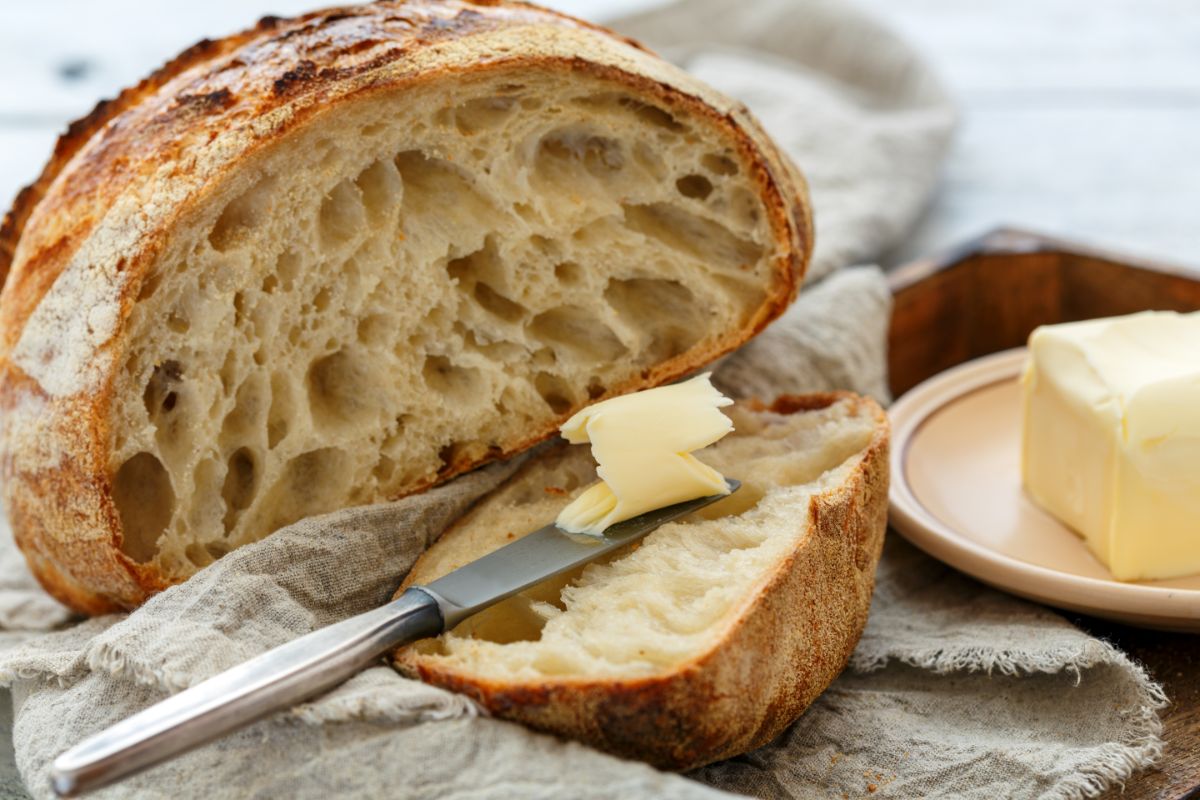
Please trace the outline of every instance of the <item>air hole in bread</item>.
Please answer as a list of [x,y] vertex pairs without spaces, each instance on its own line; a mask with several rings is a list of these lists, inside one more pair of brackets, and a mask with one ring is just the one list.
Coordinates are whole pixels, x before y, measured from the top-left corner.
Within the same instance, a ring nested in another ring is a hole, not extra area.
[[559,376],[548,372],[540,372],[535,375],[534,384],[538,393],[555,414],[564,414],[573,407],[573,393],[566,381]]
[[605,363],[625,355],[628,351],[626,347],[609,327],[580,306],[565,306],[547,311],[534,317],[528,327],[530,334],[555,348],[567,350],[575,358],[581,357],[592,363]]
[[238,197],[231,201],[220,214],[210,232],[208,239],[211,246],[218,252],[225,252],[248,242],[250,235],[270,215],[274,201],[274,193],[279,180],[274,175],[260,180]]
[[625,205],[625,220],[629,228],[663,244],[674,251],[708,263],[717,268],[748,270],[762,258],[762,249],[752,242],[738,236],[719,223],[665,203],[655,203],[644,205]]
[[459,169],[445,160],[428,156],[420,151],[405,151],[396,156],[395,163],[403,179],[404,187],[403,207],[407,214],[433,215],[431,222],[435,230],[455,233],[467,226],[478,227],[478,220],[495,213],[495,209],[475,188]]
[[672,115],[663,109],[631,97],[621,97],[618,101],[620,105],[634,113],[641,121],[674,133],[685,132],[687,128]]
[[544,136],[539,145],[538,158],[538,170],[549,179],[563,179],[567,176],[563,164],[580,164],[590,175],[604,179],[623,169],[626,160],[621,142],[595,133],[586,128],[572,127]]
[[275,265],[275,272],[284,289],[291,291],[302,268],[303,259],[298,253],[291,251],[285,251],[278,256]]
[[373,348],[379,348],[387,344],[396,326],[389,315],[378,313],[368,315],[359,320],[356,331],[356,337],[360,343]]
[[380,487],[387,491],[386,487],[393,485],[397,481],[405,481],[411,479],[419,470],[409,464],[407,470],[401,460],[405,455],[408,443],[405,430],[410,420],[408,415],[401,414],[396,419],[394,425],[379,446],[380,457],[372,469],[372,475]]
[[476,284],[473,295],[477,303],[485,310],[494,316],[506,322],[513,323],[520,321],[528,315],[528,311],[524,306],[505,297],[486,283],[481,281]]
[[705,200],[713,192],[713,186],[710,180],[702,175],[696,174],[692,174],[679,178],[676,182],[676,187],[680,194],[691,199]]
[[220,541],[205,543],[204,548],[213,559],[218,559],[230,552],[232,547],[229,543]]
[[442,463],[438,473],[443,474],[449,470],[461,468],[465,464],[476,462],[488,455],[488,447],[480,441],[466,440],[468,441],[455,441],[439,450],[439,459]]
[[234,294],[233,303],[235,314],[234,325],[240,327],[245,319],[246,303],[246,299],[243,292],[238,292]]
[[425,360],[422,375],[427,386],[450,401],[475,404],[482,398],[478,395],[484,386],[478,369],[455,364],[446,356],[430,356]]
[[[496,644],[512,644],[520,642],[534,642],[540,638],[548,617],[557,610],[551,603],[537,601],[526,596],[518,596],[508,599],[476,615],[455,629],[457,635],[469,638],[480,638]],[[572,570],[565,578],[573,578],[576,570]]]
[[175,496],[167,470],[156,456],[148,452],[140,452],[124,462],[118,470],[113,481],[113,500],[121,520],[122,532],[121,551],[134,561],[140,563],[149,562],[156,554],[158,541],[171,519],[175,508]]
[[587,393],[590,400],[596,400],[600,398],[606,393],[607,389],[597,376],[592,376],[589,380],[587,388]]
[[243,511],[249,507],[256,493],[258,472],[254,455],[249,449],[243,447],[235,451],[229,458],[222,493],[226,510],[223,523],[226,532],[232,531]]
[[322,139],[316,143],[313,149],[316,161],[323,170],[330,170],[334,168],[343,157],[343,151],[338,146],[328,139]]
[[390,483],[396,471],[396,463],[391,457],[382,453],[372,470],[372,476],[380,486]]
[[657,149],[647,142],[639,140],[632,148],[633,160],[638,166],[650,179],[661,182],[665,182],[668,175],[668,169],[662,154]]
[[391,160],[378,160],[360,174],[356,180],[356,184],[361,194],[361,200],[367,216],[372,222],[377,224],[389,218],[394,210],[399,207],[403,192],[403,183],[398,170]]
[[710,172],[715,175],[722,176],[732,176],[738,174],[739,170],[737,163],[725,155],[716,153],[710,153],[704,155],[701,159],[701,164]]
[[354,239],[366,226],[366,212],[363,201],[363,191],[354,180],[347,178],[336,185],[326,197],[319,210],[319,229],[322,246],[334,248]]
[[503,276],[502,268],[499,267],[492,238],[488,237],[485,241],[483,248],[463,256],[450,259],[447,263],[447,274],[456,281],[459,289],[468,292],[472,289],[476,281],[491,279]]
[[336,447],[325,447],[303,453],[289,460],[284,467],[281,475],[262,502],[263,511],[269,515],[267,527],[274,530],[306,517],[329,510],[329,500],[347,495],[354,477],[347,467],[351,460],[345,451]]
[[278,372],[271,375],[271,398],[267,421],[267,437],[268,447],[273,449],[287,436],[290,426],[290,420],[295,412],[295,404],[291,380],[284,374]]
[[537,211],[530,203],[522,202],[518,202],[513,205],[513,212],[524,221],[531,224],[540,221],[540,217]]
[[698,342],[703,328],[704,306],[689,289],[677,281],[646,278],[636,278],[624,280],[610,280],[604,294],[604,299],[623,321],[642,330],[647,363],[682,354]]
[[162,416],[174,410],[178,401],[178,390],[182,382],[183,372],[180,362],[176,360],[168,360],[156,366],[147,382],[143,392],[143,402],[151,422],[157,423]]
[[239,353],[236,348],[232,348],[226,352],[219,374],[222,389],[224,394],[229,395],[233,390],[236,383],[239,372]]
[[467,330],[463,336],[463,346],[465,351],[478,353],[497,363],[518,363],[525,360],[529,356],[526,348],[514,342],[501,339],[490,341],[485,337],[481,338],[480,334],[473,330]]
[[173,311],[167,315],[166,324],[167,328],[174,333],[182,334],[187,333],[190,329],[190,322],[187,317],[178,311]]
[[758,224],[760,217],[758,203],[754,196],[740,187],[729,190],[728,210],[734,215],[737,222],[743,229],[751,230]]
[[583,269],[576,263],[567,261],[559,263],[555,266],[554,271],[555,278],[560,282],[568,286],[575,286],[582,282],[583,278]]
[[497,127],[511,116],[518,103],[517,98],[505,96],[475,98],[460,105],[454,111],[455,124],[460,133],[468,136]]
[[320,427],[334,429],[365,423],[376,409],[378,389],[375,383],[373,372],[358,351],[338,350],[313,362],[307,373],[307,383],[309,406],[314,424]]
[[247,377],[237,391],[232,409],[226,414],[218,441],[221,446],[230,446],[254,437],[263,425],[271,399],[271,395],[266,376],[259,372],[254,372]]
[[456,454],[456,445],[450,444],[444,446],[439,450],[438,457],[440,462],[440,466],[438,470],[439,474],[449,471],[453,464]]
[[156,292],[162,281],[162,276],[156,273],[146,275],[142,280],[141,286],[139,287],[138,300],[140,302],[150,298]]

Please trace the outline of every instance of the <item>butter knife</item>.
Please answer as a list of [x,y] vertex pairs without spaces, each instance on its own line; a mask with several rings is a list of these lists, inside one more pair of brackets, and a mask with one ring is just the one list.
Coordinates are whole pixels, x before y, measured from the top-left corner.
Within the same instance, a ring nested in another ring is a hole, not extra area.
[[[641,538],[663,524],[680,518],[729,495],[704,497],[654,510],[614,525],[598,537],[569,534],[550,524],[424,586],[414,586],[386,605],[313,632],[216,675],[90,737],[56,758],[49,773],[53,790],[60,796],[71,797],[106,786],[337,686],[399,646],[449,630],[468,617],[516,593],[589,562]],[[731,494],[741,486],[738,480],[726,479]]]

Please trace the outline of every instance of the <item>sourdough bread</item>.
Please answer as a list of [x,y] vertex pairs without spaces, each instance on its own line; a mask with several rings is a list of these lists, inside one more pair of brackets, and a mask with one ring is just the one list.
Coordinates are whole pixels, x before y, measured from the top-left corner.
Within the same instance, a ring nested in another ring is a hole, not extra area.
[[[442,636],[398,650],[393,661],[403,673],[469,695],[495,715],[665,768],[685,770],[742,753],[769,741],[790,725],[842,670],[865,625],[886,524],[888,424],[876,403],[847,393],[781,398],[771,408],[742,403],[729,409],[735,432],[696,455],[726,476],[742,480],[741,490],[681,521],[662,526],[641,541],[601,561],[532,588],[469,619]],[[597,476],[586,448],[558,446],[537,458],[468,513],[419,559],[402,586],[426,584],[548,523]]]
[[19,197],[0,234],[0,270],[9,273],[0,302],[0,452],[7,506],[17,540],[43,584],[63,602],[91,614],[134,605],[223,555],[305,515],[409,494],[549,437],[559,422],[593,400],[669,381],[739,345],[779,314],[794,296],[811,248],[811,226],[802,180],[743,109],[629,41],[598,28],[518,2],[379,2],[319,12],[292,20],[266,19],[245,33],[198,45],[71,128],[39,181]]

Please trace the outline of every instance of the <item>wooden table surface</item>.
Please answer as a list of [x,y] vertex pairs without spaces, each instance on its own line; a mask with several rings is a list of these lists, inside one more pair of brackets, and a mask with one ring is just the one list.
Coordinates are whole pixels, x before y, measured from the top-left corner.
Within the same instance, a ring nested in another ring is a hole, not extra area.
[[[935,250],[1001,224],[1014,223],[1183,264],[1200,264],[1200,8],[1190,0],[856,0],[922,49],[963,104],[963,125],[946,167],[944,184],[915,234],[887,258],[891,264]],[[197,3],[165,3],[148,0],[40,0],[36,3],[0,2],[0,206],[37,174],[64,123],[87,112],[99,97],[111,95],[198,38],[231,31],[266,13],[290,14],[323,4],[309,0],[207,0]],[[1166,685],[1172,704],[1164,713],[1169,748],[1166,768],[1142,774],[1122,798],[1181,798],[1196,788],[1187,777],[1200,771],[1200,637],[1142,631],[1079,617],[1076,623],[1128,651]],[[548,4],[598,19],[657,0],[552,0]]]
[[1074,623],[1092,634],[1110,641],[1143,665],[1151,675],[1162,684],[1170,703],[1160,714],[1164,724],[1163,738],[1168,745],[1158,765],[1135,776],[1123,791],[1114,790],[1104,796],[1113,800],[1180,800],[1200,798],[1200,635],[1143,630],[1089,617],[1069,616]]

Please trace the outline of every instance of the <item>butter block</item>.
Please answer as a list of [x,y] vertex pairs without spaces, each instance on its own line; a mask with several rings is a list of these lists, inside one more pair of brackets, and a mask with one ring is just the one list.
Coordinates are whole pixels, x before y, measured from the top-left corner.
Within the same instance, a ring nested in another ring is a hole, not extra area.
[[561,512],[555,524],[569,532],[598,535],[611,525],[647,511],[696,498],[730,492],[722,476],[691,453],[721,439],[734,428],[731,420],[718,409],[733,403],[711,384],[707,373],[684,382],[605,400],[577,413],[561,426],[562,435],[573,444],[591,443],[601,481],[588,488]]
[[1023,377],[1022,476],[1027,493],[1037,504],[1080,534],[1093,552],[1119,580],[1163,579],[1200,573],[1200,313],[1146,312],[1127,316],[1040,327],[1029,338],[1029,357]]

